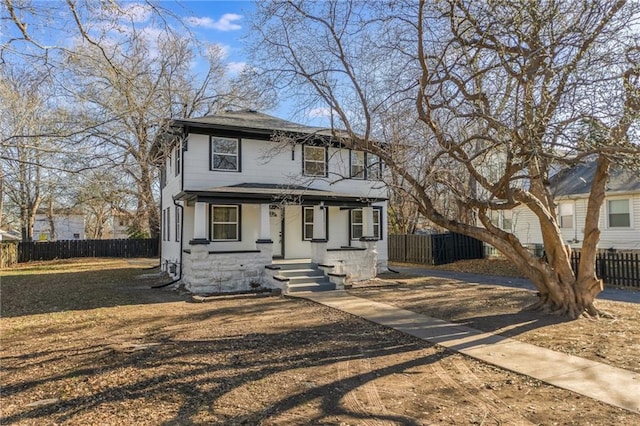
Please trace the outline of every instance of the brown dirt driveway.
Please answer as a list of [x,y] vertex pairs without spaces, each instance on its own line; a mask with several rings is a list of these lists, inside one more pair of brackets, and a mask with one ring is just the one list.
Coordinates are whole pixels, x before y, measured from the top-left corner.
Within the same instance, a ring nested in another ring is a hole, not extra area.
[[[296,425],[319,424],[352,425],[492,424],[601,425],[640,423],[640,416],[456,354],[400,333],[303,300],[249,295],[217,298],[207,303],[188,303],[188,296],[171,291],[148,289],[158,278],[138,278],[153,261],[85,260],[31,265],[0,273],[0,344],[0,424],[201,424]],[[580,320],[564,323],[535,319],[514,328],[517,309],[531,295],[515,289],[490,289],[443,281],[393,277],[378,288],[354,289],[356,295],[422,311],[434,317],[449,312],[450,318],[480,329],[485,318],[493,318],[491,328],[514,336],[548,342],[554,349],[589,354],[623,368],[637,367],[638,308],[608,301],[606,308],[619,315],[617,320],[598,321]],[[487,295],[484,303],[477,303],[481,295]]]

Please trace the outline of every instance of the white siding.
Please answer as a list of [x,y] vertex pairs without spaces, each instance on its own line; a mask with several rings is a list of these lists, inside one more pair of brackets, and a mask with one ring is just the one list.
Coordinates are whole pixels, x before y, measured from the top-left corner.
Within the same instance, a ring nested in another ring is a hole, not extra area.
[[[600,210],[599,228],[601,233],[598,247],[601,249],[640,250],[640,194],[632,195],[612,195],[608,196]],[[542,243],[542,237],[537,217],[528,209],[524,207],[514,208],[514,233],[520,240],[524,244]],[[563,240],[575,248],[580,248],[584,237],[584,229],[588,198],[575,198],[574,203],[575,225],[574,229],[562,229]],[[608,226],[607,209],[607,201],[613,199],[630,199],[631,226],[627,228],[613,228]]]
[[241,139],[241,172],[229,171],[209,171],[210,158],[209,135],[189,135],[188,151],[183,153],[184,186],[185,190],[204,190],[243,183],[264,183],[288,185],[304,185],[316,189],[362,195],[387,196],[386,188],[378,181],[346,179],[349,163],[349,150],[330,148],[328,154],[329,159],[328,178],[319,178],[305,177],[302,173],[303,168],[302,145],[295,145],[293,155],[290,147],[283,148],[274,142],[245,139]]

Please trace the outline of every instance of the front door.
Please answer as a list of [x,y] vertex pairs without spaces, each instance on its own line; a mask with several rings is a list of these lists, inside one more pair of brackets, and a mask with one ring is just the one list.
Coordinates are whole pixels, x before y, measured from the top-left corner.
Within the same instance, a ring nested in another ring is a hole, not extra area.
[[283,239],[283,212],[281,206],[277,205],[271,205],[269,214],[270,218],[270,235],[273,242],[273,258],[283,258],[283,251],[282,253],[283,245],[282,243]]

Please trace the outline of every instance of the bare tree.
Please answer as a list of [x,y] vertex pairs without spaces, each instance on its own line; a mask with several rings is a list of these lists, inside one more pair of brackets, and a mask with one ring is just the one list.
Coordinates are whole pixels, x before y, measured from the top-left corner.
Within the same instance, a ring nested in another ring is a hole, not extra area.
[[[326,105],[335,113],[335,125],[346,130],[354,147],[378,154],[402,181],[424,216],[443,228],[473,236],[496,247],[528,276],[539,291],[540,299],[532,308],[573,317],[583,314],[600,315],[593,302],[603,287],[594,270],[598,232],[598,217],[610,164],[639,157],[637,137],[640,92],[637,84],[640,73],[636,40],[638,12],[636,3],[591,1],[577,3],[560,1],[535,2],[508,0],[485,2],[450,0],[442,2],[273,2],[259,5],[254,27],[261,39],[254,52],[267,78],[277,81],[284,87],[307,94],[306,105]],[[586,161],[597,161],[598,167],[590,195],[580,267],[573,273],[568,249],[561,238],[550,181],[554,169],[568,167]],[[501,229],[491,221],[491,211],[511,210],[517,207],[529,208],[538,218],[543,235],[547,259],[537,259],[513,234]],[[414,116],[429,136],[399,143],[384,138],[385,123],[391,118],[389,106],[409,103],[414,105]],[[434,195],[442,192],[459,207],[446,211]],[[603,137],[588,138],[584,122],[596,123]]]

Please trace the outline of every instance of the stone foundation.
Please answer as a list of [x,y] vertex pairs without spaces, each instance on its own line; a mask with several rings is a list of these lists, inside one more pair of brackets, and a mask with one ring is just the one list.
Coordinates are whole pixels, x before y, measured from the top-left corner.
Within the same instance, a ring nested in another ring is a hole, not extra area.
[[203,245],[195,245],[191,247],[190,252],[184,252],[184,268],[182,282],[186,289],[196,294],[235,292],[248,291],[253,289],[255,284],[265,288],[273,288],[269,280],[265,278],[265,266],[271,264],[272,260],[271,249],[271,244],[260,244],[261,250],[246,252],[209,252],[208,247]]

